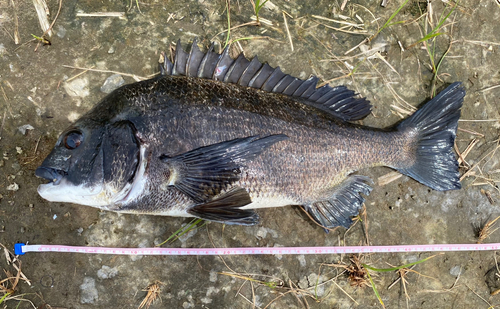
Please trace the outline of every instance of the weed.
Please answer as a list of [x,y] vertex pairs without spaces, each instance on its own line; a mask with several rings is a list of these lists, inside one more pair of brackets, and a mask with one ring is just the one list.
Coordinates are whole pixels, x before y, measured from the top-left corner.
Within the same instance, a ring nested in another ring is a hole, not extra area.
[[[361,264],[361,266],[365,269],[366,275],[367,275],[373,290],[375,294],[381,305],[385,308],[385,306],[383,302],[371,276],[368,270],[370,270],[378,272],[382,272],[399,271],[413,266],[424,262],[438,255],[434,255],[429,257],[428,257],[421,260],[400,266],[390,268],[382,269],[372,267],[366,264]],[[401,278],[404,274],[400,272]]]
[[257,25],[260,26],[259,14],[260,10],[269,0],[265,0],[263,1],[259,0],[255,0],[255,2],[254,2],[251,0],[249,1],[251,1],[254,8],[254,10],[256,18]]
[[156,281],[146,287],[147,288],[142,291],[148,292],[139,306],[138,309],[142,309],[144,307],[147,309],[158,299],[162,300],[161,299],[160,294],[163,283],[159,281]]
[[476,235],[478,239],[477,242],[479,244],[481,243],[493,233],[500,228],[498,227],[494,227],[494,226],[496,222],[500,217],[500,216],[498,217],[497,217],[493,220],[487,221],[483,226],[476,229]]
[[[158,246],[158,247],[170,241],[172,241],[172,242],[191,230],[195,228],[199,228],[205,225],[207,221],[204,221],[201,219],[194,218],[196,219],[191,220],[191,222],[184,226],[180,228],[171,235],[163,242],[156,246]],[[202,222],[204,222],[202,224],[198,225],[198,224]]]
[[390,23],[399,12],[408,2],[410,0],[405,0],[396,10],[390,17],[386,22],[370,39],[371,40],[377,36],[381,31],[390,26],[397,24],[404,23],[402,22],[398,22]]

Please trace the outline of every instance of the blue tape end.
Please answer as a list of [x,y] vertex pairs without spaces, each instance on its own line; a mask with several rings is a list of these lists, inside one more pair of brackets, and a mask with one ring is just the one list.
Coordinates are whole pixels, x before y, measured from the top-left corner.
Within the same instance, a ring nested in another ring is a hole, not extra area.
[[15,255],[23,255],[26,254],[22,251],[22,247],[26,245],[23,243],[16,243],[14,246],[14,251]]

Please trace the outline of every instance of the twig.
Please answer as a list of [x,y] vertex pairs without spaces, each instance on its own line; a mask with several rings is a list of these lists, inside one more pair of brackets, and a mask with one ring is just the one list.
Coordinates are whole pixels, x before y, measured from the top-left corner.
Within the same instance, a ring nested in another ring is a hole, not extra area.
[[120,19],[126,19],[125,14],[125,12],[95,12],[93,13],[77,13],[76,16],[79,17],[117,17]]
[[157,73],[150,75],[146,77],[138,76],[134,74],[130,74],[116,71],[106,70],[97,69],[87,68],[78,67],[66,65],[62,65],[63,67],[81,70],[99,72],[106,73],[110,73],[119,74],[124,76],[128,76],[134,78],[134,79],[145,80],[155,76],[159,74],[160,73]]
[[345,9],[346,3],[347,5],[348,0],[344,0],[340,8],[341,12],[342,11]]
[[366,38],[363,40],[358,44],[344,53],[344,55],[347,55],[348,54],[360,46],[368,42],[369,41],[368,38]]
[[284,11],[282,12],[285,26],[288,38],[290,43],[292,53],[294,50],[294,48],[292,38],[290,34],[288,25],[286,16]]
[[485,41],[466,40],[464,38],[463,42],[472,43],[470,44],[475,44],[483,46],[489,44],[489,45],[493,45],[500,46],[500,43],[491,42]]
[[496,119],[481,119],[477,120],[471,119],[460,119],[457,121],[462,122],[487,122],[500,121],[500,118]]
[[84,74],[95,67],[96,66],[92,66],[92,67],[77,74],[67,79],[65,82],[68,82]]
[[492,90],[496,88],[499,88],[500,87],[500,83],[499,85],[496,85],[488,87],[483,89],[477,90],[477,92],[482,92]]
[[[60,13],[62,6],[62,0],[60,0],[58,10],[54,19],[46,31],[42,34],[42,38],[46,35],[44,34],[49,34],[55,23]],[[39,40],[35,49],[35,53],[37,51],[38,47],[39,47],[41,42]]]
[[1,137],[1,133],[3,129],[5,122],[6,116],[6,112],[8,111],[4,110],[4,114],[2,120],[2,122],[0,126],[0,139]]
[[396,180],[401,177],[402,177],[402,174],[398,172],[392,171],[394,172],[390,172],[378,178],[378,182],[379,186],[383,186],[388,184]]
[[487,304],[489,305],[489,308],[494,308],[487,300],[482,297],[468,286],[469,285],[465,284],[466,287],[482,300]]
[[14,32],[14,36],[13,38],[16,45],[19,44],[20,40],[19,33],[18,28],[19,30],[19,25],[17,13],[17,9],[15,5],[15,1],[13,0],[11,0],[11,4],[13,8],[14,14],[14,26],[15,24]]
[[461,152],[459,157],[458,162],[460,164],[464,163],[468,165],[465,159],[470,152],[479,141],[479,139],[475,138],[469,143],[469,144],[463,152]]
[[485,137],[485,135],[474,131],[460,128],[457,128],[457,130],[468,133],[479,136],[483,138]]
[[50,36],[52,35],[49,22],[47,17],[48,13],[48,8],[46,3],[45,0],[34,0],[33,3],[35,7],[40,25],[40,26],[44,32]]
[[338,28],[321,23],[314,21],[315,22],[327,28],[332,29],[337,31],[351,34],[362,35],[370,36],[370,35],[366,30],[352,31],[345,30],[342,28],[349,27],[347,26],[340,28]]
[[334,281],[332,282],[346,295],[355,303],[357,304],[355,305],[359,305],[359,303],[352,297],[343,289]]
[[365,24],[354,24],[352,23],[339,20],[332,19],[321,16],[315,15],[311,15],[311,17],[322,20],[329,21],[337,23],[346,25],[351,26],[362,29],[364,25]]
[[460,177],[460,181],[462,181],[465,177],[469,176],[469,175],[475,168],[479,166],[480,162],[482,161],[491,154],[494,154],[500,147],[500,145],[497,145],[494,149],[484,156],[477,162],[465,173]]
[[248,26],[256,26],[259,24],[255,21],[251,21],[253,22],[250,22],[242,24],[229,28],[218,33],[212,37],[211,41],[215,41],[214,40],[217,36],[226,32],[234,30],[241,27]]

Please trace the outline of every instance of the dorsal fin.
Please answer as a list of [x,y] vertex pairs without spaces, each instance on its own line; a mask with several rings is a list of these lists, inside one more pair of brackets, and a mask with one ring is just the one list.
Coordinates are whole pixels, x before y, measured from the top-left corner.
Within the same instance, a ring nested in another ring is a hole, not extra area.
[[370,102],[364,98],[359,98],[355,92],[343,86],[332,87],[325,85],[316,89],[318,78],[314,75],[306,80],[302,80],[282,72],[279,67],[273,68],[266,63],[262,64],[256,57],[250,61],[241,53],[235,60],[229,56],[227,46],[221,54],[214,51],[214,43],[205,54],[199,48],[195,39],[188,54],[182,48],[179,40],[177,44],[173,63],[162,53],[162,62],[160,66],[161,75],[180,75],[211,79],[254,88],[269,92],[278,93],[303,99],[303,103],[317,107],[345,121],[359,120],[367,116],[371,110]]

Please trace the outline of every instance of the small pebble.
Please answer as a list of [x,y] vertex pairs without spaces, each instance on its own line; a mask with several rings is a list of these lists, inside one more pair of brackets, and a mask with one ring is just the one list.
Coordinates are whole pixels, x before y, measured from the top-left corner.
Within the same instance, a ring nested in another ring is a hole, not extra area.
[[77,79],[72,80],[69,82],[65,82],[63,85],[64,88],[69,95],[73,97],[82,97],[82,98],[87,96],[90,94],[89,87],[89,82],[87,78],[79,78]]
[[18,191],[19,189],[19,185],[16,183],[14,183],[12,184],[8,186],[7,185],[7,190],[12,191]]
[[58,26],[57,28],[57,32],[56,33],[59,38],[64,38],[66,34],[67,30],[63,27],[62,26]]
[[27,130],[34,130],[34,127],[29,124],[25,124],[27,125],[23,125],[19,127],[18,126],[18,130],[24,135],[25,135]]
[[458,277],[460,275],[461,271],[461,266],[459,265],[455,265],[457,266],[452,267],[450,271],[450,274],[453,276]]
[[114,277],[118,274],[118,270],[116,268],[112,268],[108,266],[105,265],[104,264],[100,270],[98,270],[97,275],[99,279],[110,279]]
[[125,81],[121,75],[119,74],[114,74],[107,78],[100,90],[105,93],[110,93],[125,83]]

